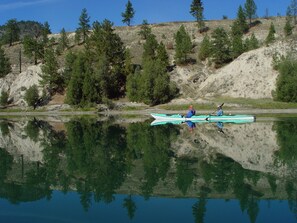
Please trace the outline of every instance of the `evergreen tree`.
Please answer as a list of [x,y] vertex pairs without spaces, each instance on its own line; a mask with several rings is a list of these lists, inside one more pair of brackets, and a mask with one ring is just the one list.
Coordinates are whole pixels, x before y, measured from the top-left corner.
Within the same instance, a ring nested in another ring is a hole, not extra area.
[[80,104],[83,100],[83,89],[84,75],[86,71],[86,59],[83,53],[79,53],[76,57],[73,66],[71,74],[71,77],[67,87],[66,101],[71,105],[80,105]]
[[130,101],[141,102],[140,89],[141,85],[140,81],[141,75],[140,70],[141,69],[137,68],[134,73],[130,73],[127,78],[127,86],[126,84],[127,95]]
[[249,20],[250,26],[252,22],[251,23],[252,18],[256,17],[257,6],[256,5],[254,1],[255,0],[246,0],[246,1],[244,6],[246,15]]
[[158,43],[154,34],[150,34],[147,38],[146,41],[143,46],[144,50],[142,57],[143,61],[148,59],[153,60],[156,58],[157,54]]
[[36,65],[37,65],[39,59],[43,59],[44,57],[44,45],[37,40],[32,37],[28,36],[25,36],[24,41],[23,39],[24,53],[25,55],[30,58],[33,58],[35,66]]
[[269,32],[265,40],[266,45],[270,44],[270,43],[274,42],[275,38],[275,32],[276,34],[275,28],[273,23],[271,21],[270,29],[269,27]]
[[9,95],[7,91],[2,90],[1,92],[0,101],[0,105],[3,106],[7,105],[8,101],[8,99]]
[[9,61],[9,60],[8,56],[7,58],[4,51],[0,45],[0,78],[2,78],[7,75],[7,74],[11,72],[11,65]]
[[208,35],[205,35],[201,43],[200,48],[198,54],[198,58],[203,61],[210,57],[211,55],[211,43],[209,38]]
[[19,40],[20,36],[20,30],[18,26],[17,20],[15,19],[9,19],[5,25],[5,29],[6,43],[9,43],[9,46],[12,46],[13,42],[15,42]]
[[53,48],[48,48],[45,53],[45,62],[43,66],[42,64],[42,74],[41,76],[42,80],[40,81],[41,85],[46,86],[52,91],[55,92],[57,91],[60,92],[63,90],[64,86],[64,80],[63,78],[58,71],[59,67],[56,54],[55,53]]
[[86,40],[88,36],[89,31],[91,27],[89,23],[90,21],[90,17],[88,16],[87,9],[85,8],[83,8],[79,20],[79,28],[77,28],[76,33],[77,37],[79,40],[80,41],[82,37],[83,42],[83,44]]
[[141,26],[141,31],[140,29],[139,34],[142,38],[142,39],[146,40],[148,37],[148,36],[152,34],[152,32],[151,28],[150,28],[147,20],[143,20],[143,22]]
[[246,19],[244,11],[242,7],[240,5],[237,13],[237,17],[233,24],[231,28],[232,36],[236,36],[239,35],[241,36],[248,31],[249,28],[247,22],[246,24]]
[[106,95],[109,99],[118,97],[124,93],[124,87],[126,83],[125,62],[125,50],[124,45],[121,39],[118,35],[114,33],[113,23],[108,20],[104,20],[101,24],[98,22],[93,23],[93,32],[90,38],[90,43],[93,47],[90,51],[92,61],[95,65],[96,69],[94,69],[95,74],[100,68],[102,60],[107,61],[102,64],[108,64],[106,74],[109,80],[104,80],[107,82],[108,94]]
[[123,20],[121,21],[124,23],[128,25],[129,27],[131,23],[131,19],[134,17],[135,12],[133,8],[132,4],[130,0],[128,0],[127,4],[126,5],[126,9],[124,13],[122,13]]
[[259,48],[259,42],[254,33],[252,33],[251,37],[246,39],[245,45],[246,49],[246,50],[250,51],[248,50],[253,50]]
[[37,102],[39,98],[38,89],[36,85],[32,85],[25,93],[24,98],[28,105],[29,106],[35,106],[35,105]]
[[187,62],[188,58],[187,58],[192,49],[192,44],[190,35],[186,32],[185,27],[182,25],[179,29],[175,35],[175,45],[176,43],[175,52],[175,58],[177,63],[179,64],[183,64]]
[[244,43],[243,45],[242,37],[239,35],[235,35],[237,36],[232,37],[232,43],[231,56],[233,60],[242,54],[245,50]]
[[192,2],[190,8],[190,12],[193,17],[195,17],[196,20],[198,24],[199,29],[200,28],[204,27],[204,23],[203,20],[204,18],[203,13],[204,9],[203,5],[202,0],[192,0]]
[[286,17],[286,24],[285,22],[284,30],[285,36],[289,36],[292,35],[293,26],[291,25],[292,21],[292,16],[291,12],[292,14],[290,7],[288,7]]
[[51,34],[50,26],[49,26],[48,22],[45,22],[42,27],[42,41],[45,46],[47,44],[49,40],[48,35]]
[[61,49],[63,51],[65,51],[69,46],[69,40],[67,36],[66,32],[64,28],[63,27],[60,33],[60,37],[58,43],[59,41],[59,47],[58,45],[59,49]]
[[158,61],[159,59],[160,63],[162,63],[164,68],[167,68],[169,65],[169,57],[166,50],[165,46],[162,41],[158,46],[157,49],[157,57],[156,57]]
[[221,66],[226,63],[230,61],[231,57],[230,52],[230,41],[228,36],[226,32],[223,28],[219,27],[215,29],[212,34],[212,39],[211,43],[212,47],[212,54],[213,60],[216,65],[217,66]]

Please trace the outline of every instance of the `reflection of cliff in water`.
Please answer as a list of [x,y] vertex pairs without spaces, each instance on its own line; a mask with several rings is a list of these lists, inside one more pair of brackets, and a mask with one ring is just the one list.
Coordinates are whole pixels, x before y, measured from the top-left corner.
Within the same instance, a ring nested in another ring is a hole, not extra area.
[[225,134],[219,133],[214,126],[206,124],[198,125],[193,133],[189,132],[186,126],[175,126],[169,125],[150,127],[148,123],[116,124],[88,119],[74,120],[66,123],[60,132],[47,122],[35,119],[25,123],[2,121],[0,126],[2,136],[0,140],[1,162],[0,178],[1,188],[1,197],[8,198],[14,202],[38,199],[42,197],[50,197],[52,189],[58,189],[64,191],[77,190],[81,197],[81,204],[88,209],[90,197],[94,195],[95,201],[112,202],[114,194],[139,194],[147,198],[153,195],[176,197],[190,197],[237,198],[243,207],[247,208],[255,203],[256,199],[296,199],[297,192],[296,177],[296,156],[291,157],[295,148],[291,140],[289,150],[283,138],[289,136],[291,130],[286,131],[282,129],[296,128],[296,122],[289,126],[283,126],[282,122],[272,123],[268,122],[239,125],[225,124],[224,129]]

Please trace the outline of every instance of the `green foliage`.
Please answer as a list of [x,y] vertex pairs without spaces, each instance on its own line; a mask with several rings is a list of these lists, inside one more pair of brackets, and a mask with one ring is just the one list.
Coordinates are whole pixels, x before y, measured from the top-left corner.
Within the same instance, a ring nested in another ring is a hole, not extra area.
[[48,44],[49,41],[48,36],[50,34],[51,34],[50,26],[49,26],[48,22],[45,22],[42,27],[42,34],[41,32],[42,37],[42,41],[44,45]]
[[230,61],[231,59],[230,41],[227,33],[223,28],[219,27],[215,29],[212,34],[212,42],[211,40],[212,48],[212,55],[213,61],[216,65],[217,67],[221,66],[226,63]]
[[59,72],[58,69],[59,69],[59,65],[57,60],[57,56],[53,48],[48,48],[45,53],[45,61],[44,65],[41,66],[42,72],[41,76],[42,80],[40,82],[42,86],[46,86],[49,89],[54,92],[62,92],[64,88],[64,80],[62,76]]
[[167,70],[167,66],[169,65],[167,52],[163,43],[158,44],[156,40],[154,35],[150,35],[145,44],[144,45],[143,60],[142,64],[143,68],[143,71],[140,71],[140,69],[136,69],[134,73],[129,73],[127,80],[127,86],[126,86],[128,98],[132,101],[143,102],[150,105],[154,105],[166,102],[175,96],[177,91],[175,86],[170,83],[170,79]]
[[297,61],[289,58],[287,58],[281,62],[278,67],[279,73],[279,75],[276,84],[276,99],[280,101],[287,102],[297,102]]
[[175,35],[175,59],[177,64],[184,64],[188,62],[188,54],[191,52],[192,48],[192,44],[190,35],[186,32],[185,27],[182,25],[179,29]]
[[58,45],[59,43],[58,47],[60,50],[65,51],[69,46],[69,40],[66,33],[65,29],[63,28],[60,33],[60,37],[58,41]]
[[245,5],[244,3],[245,14],[246,12],[246,16],[249,20],[251,25],[251,23],[252,18],[253,18],[257,17],[256,16],[257,7],[254,1],[255,0],[246,0]]
[[280,148],[280,149],[275,152],[278,161],[283,164],[287,164],[289,166],[293,166],[293,168],[297,160],[297,144],[296,146],[297,135],[295,134],[297,130],[297,126],[296,122],[291,121],[289,122],[275,122],[275,127],[277,134],[277,142]]
[[245,47],[247,51],[252,50],[259,48],[259,42],[254,33],[252,33],[251,37],[246,39],[245,42]]
[[34,106],[37,102],[39,97],[38,90],[37,86],[36,85],[32,85],[25,93],[24,98],[28,105],[29,106]]
[[196,20],[198,24],[199,29],[200,28],[204,27],[204,23],[203,20],[204,18],[203,13],[204,9],[203,5],[202,0],[192,0],[192,2],[190,8],[190,13]]
[[144,51],[142,57],[143,61],[148,60],[154,60],[156,58],[157,54],[158,43],[154,34],[150,34],[147,38],[146,41],[143,46]]
[[198,55],[198,58],[203,61],[211,56],[212,51],[211,50],[211,42],[208,35],[205,35],[201,43]]
[[79,105],[83,100],[83,90],[84,74],[86,71],[86,60],[85,56],[81,53],[79,53],[76,57],[74,63],[73,61],[73,66],[71,72],[71,77],[67,88],[66,101],[71,105]]
[[265,40],[266,45],[268,45],[273,42],[275,41],[275,32],[276,34],[275,28],[273,23],[271,21],[270,29],[269,27],[269,32]]
[[7,91],[2,90],[1,92],[0,101],[0,105],[3,106],[7,105],[8,101],[8,99],[9,95]]
[[124,13],[122,13],[123,20],[121,21],[124,23],[128,25],[129,26],[130,26],[131,20],[132,19],[133,19],[135,12],[133,8],[132,4],[130,0],[128,0],[127,4],[126,5],[126,9]]
[[35,119],[29,121],[28,122],[24,130],[26,134],[29,138],[35,142],[39,141],[38,140],[39,134],[39,128],[38,124],[39,124],[37,120]]
[[152,32],[151,28],[150,28],[147,20],[143,20],[140,30],[138,34],[142,37],[142,39],[146,40],[152,33]]
[[83,8],[79,19],[79,26],[76,31],[76,38],[79,40],[83,39],[83,43],[85,42],[88,36],[89,31],[91,27],[89,23],[90,21],[90,17],[88,16],[87,9],[85,8]]
[[243,43],[242,38],[240,35],[237,35],[233,37],[232,40],[231,57],[234,59],[241,55],[244,51],[245,53],[245,47]]
[[286,37],[290,36],[291,34],[292,36],[293,27],[291,23],[292,23],[292,19],[290,14],[289,16],[288,13],[286,17],[286,22],[284,28],[284,32]]
[[12,46],[12,44],[20,39],[20,30],[18,26],[17,20],[15,19],[9,19],[5,25],[5,42],[9,44],[9,46]]
[[249,28],[247,22],[246,24],[246,19],[244,11],[242,7],[243,6],[239,6],[238,12],[237,13],[237,17],[235,21],[233,23],[231,28],[232,36],[241,36],[248,31]]
[[4,51],[0,45],[0,78],[2,78],[6,76],[7,74],[11,72],[11,65],[9,61],[9,60],[8,56],[7,58]]
[[24,53],[27,57],[32,58],[33,58],[35,66],[36,65],[37,65],[39,59],[43,59],[44,57],[44,44],[40,42],[36,39],[30,36],[25,36],[23,42],[24,49]]

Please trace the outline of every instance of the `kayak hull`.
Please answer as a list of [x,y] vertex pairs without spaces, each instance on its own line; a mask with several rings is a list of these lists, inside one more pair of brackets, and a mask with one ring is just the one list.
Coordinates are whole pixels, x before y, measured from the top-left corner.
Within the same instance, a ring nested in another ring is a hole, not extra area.
[[172,122],[172,124],[180,123],[188,121],[195,122],[219,122],[240,123],[245,123],[254,122],[255,120],[255,116],[251,115],[225,115],[221,116],[207,115],[197,115],[190,117],[192,118],[187,118],[179,114],[168,114],[152,113],[151,116],[155,119],[155,123],[160,122],[168,123]]

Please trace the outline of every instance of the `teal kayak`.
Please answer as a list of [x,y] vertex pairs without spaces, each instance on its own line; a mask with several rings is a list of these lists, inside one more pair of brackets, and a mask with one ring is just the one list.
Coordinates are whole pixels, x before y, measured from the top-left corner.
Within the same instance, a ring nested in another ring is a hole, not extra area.
[[151,116],[155,119],[154,123],[160,122],[176,124],[188,121],[195,122],[214,122],[235,123],[245,123],[254,122],[255,120],[255,116],[251,115],[225,115],[221,116],[209,115],[197,115],[190,117],[192,118],[187,118],[179,114],[168,114],[152,113]]

